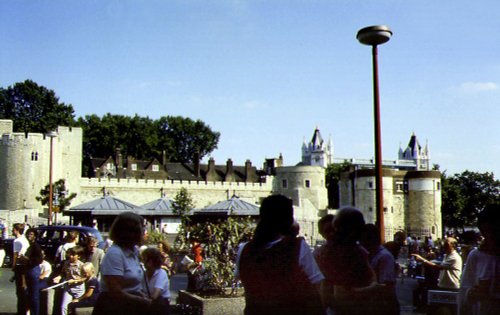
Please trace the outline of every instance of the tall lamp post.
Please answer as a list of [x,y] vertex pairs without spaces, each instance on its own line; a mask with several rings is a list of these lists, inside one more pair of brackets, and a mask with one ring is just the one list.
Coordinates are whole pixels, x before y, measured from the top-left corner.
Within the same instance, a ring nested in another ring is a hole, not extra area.
[[53,182],[52,178],[53,172],[53,139],[58,136],[56,131],[51,131],[46,134],[46,136],[50,138],[50,147],[49,168],[49,195],[48,216],[48,225],[52,224],[53,202]]
[[359,30],[356,37],[360,43],[367,45],[372,46],[373,76],[374,109],[374,127],[375,149],[375,168],[376,190],[376,213],[377,225],[380,231],[381,241],[385,241],[384,211],[383,202],[382,168],[381,136],[380,117],[379,83],[378,80],[378,51],[377,46],[386,43],[392,37],[392,31],[386,26],[381,25],[365,27]]

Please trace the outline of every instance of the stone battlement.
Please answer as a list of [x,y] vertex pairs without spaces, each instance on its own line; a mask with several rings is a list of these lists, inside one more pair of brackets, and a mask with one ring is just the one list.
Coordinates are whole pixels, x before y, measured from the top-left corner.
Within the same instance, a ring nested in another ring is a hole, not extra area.
[[266,183],[227,182],[194,181],[189,180],[149,179],[117,178],[81,178],[80,183],[82,187],[88,186],[101,187],[125,187],[148,188],[163,188],[161,187],[178,188],[183,187],[195,189],[201,189],[205,188],[214,189],[229,189],[233,188],[259,190],[267,191],[272,189],[272,176],[266,176]]

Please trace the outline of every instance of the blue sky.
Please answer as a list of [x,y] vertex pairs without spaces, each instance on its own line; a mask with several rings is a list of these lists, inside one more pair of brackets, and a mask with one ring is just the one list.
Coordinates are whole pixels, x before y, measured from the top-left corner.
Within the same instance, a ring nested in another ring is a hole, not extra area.
[[371,49],[358,43],[355,37],[361,27],[386,23],[394,33],[392,40],[379,48],[383,159],[396,159],[399,146],[405,146],[414,131],[422,144],[428,140],[432,161],[451,174],[467,170],[500,174],[500,105],[500,3],[496,1],[399,1],[393,0],[297,1],[293,0],[243,1],[184,1],[70,0],[31,1],[3,0],[0,5],[0,86],[6,87],[29,78],[55,91],[62,102],[73,104],[77,116],[107,113],[155,117],[178,115],[202,120],[221,133],[219,148],[211,154],[222,165],[228,157],[241,166],[247,158],[260,167],[265,158],[283,154],[286,166],[300,162],[303,138],[309,140],[318,125],[324,137],[332,136],[335,157],[372,158],[373,154],[373,115]]

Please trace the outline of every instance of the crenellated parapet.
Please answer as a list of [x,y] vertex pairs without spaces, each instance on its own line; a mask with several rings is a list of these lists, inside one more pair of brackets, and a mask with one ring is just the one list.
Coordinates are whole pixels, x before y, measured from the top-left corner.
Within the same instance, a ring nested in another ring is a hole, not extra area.
[[75,199],[74,204],[82,203],[101,196],[104,188],[107,193],[124,200],[140,205],[150,202],[160,197],[160,193],[164,193],[169,198],[174,198],[181,188],[186,188],[193,198],[196,207],[200,208],[229,198],[234,195],[254,203],[271,194],[273,186],[273,176],[267,176],[265,182],[259,183],[212,181],[154,179],[114,178],[80,178],[80,195]]

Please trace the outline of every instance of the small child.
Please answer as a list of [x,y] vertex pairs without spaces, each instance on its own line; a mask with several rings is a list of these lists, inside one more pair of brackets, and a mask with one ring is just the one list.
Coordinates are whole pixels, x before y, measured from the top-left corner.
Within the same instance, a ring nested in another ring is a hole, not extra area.
[[39,284],[40,290],[48,287],[48,284],[49,278],[52,272],[52,267],[50,263],[46,260],[45,261],[46,256],[44,251],[42,249],[42,254],[43,260],[41,264],[40,265],[40,271]]
[[169,283],[169,278],[166,271],[161,268],[164,259],[160,251],[155,248],[148,248],[142,251],[141,255],[146,271],[148,294],[152,300],[151,315],[169,315],[169,300],[170,296]]
[[82,274],[85,280],[84,284],[85,286],[85,292],[82,296],[78,298],[74,298],[68,306],[69,308],[69,314],[75,314],[75,309],[79,307],[89,307],[94,305],[100,292],[98,279],[95,276],[95,268],[91,262],[83,263],[82,270]]
[[83,247],[77,245],[67,250],[67,259],[63,262],[62,267],[61,274],[53,279],[54,283],[59,283],[63,278],[66,282],[63,287],[63,295],[61,305],[61,315],[68,315],[68,304],[74,299],[80,298],[85,293],[85,278],[83,277],[82,270],[83,263],[80,259],[84,252]]

